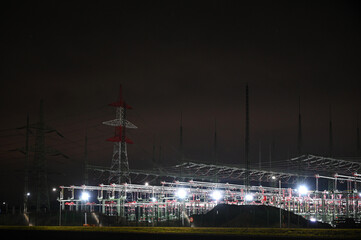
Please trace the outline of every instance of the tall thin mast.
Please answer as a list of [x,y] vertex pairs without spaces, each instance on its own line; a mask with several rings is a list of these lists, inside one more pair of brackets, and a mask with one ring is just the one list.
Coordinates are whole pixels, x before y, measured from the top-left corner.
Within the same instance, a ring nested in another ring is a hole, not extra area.
[[249,177],[250,162],[249,161],[249,146],[250,142],[249,137],[249,98],[248,83],[246,86],[246,117],[245,136],[245,160],[246,164],[245,179],[245,185],[248,192],[249,184],[250,184]]

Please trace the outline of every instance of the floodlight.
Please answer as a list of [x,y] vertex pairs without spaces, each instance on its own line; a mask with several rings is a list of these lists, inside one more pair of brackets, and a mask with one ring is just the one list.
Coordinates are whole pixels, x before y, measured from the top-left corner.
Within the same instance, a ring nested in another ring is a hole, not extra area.
[[80,198],[82,201],[88,201],[90,197],[89,193],[84,191],[83,193],[82,191],[82,194]]
[[30,196],[30,192],[26,192],[28,193],[25,195]]
[[176,193],[176,196],[181,199],[185,199],[187,196],[187,194],[186,190],[181,188],[182,189],[178,189]]
[[245,196],[245,200],[248,201],[253,201],[253,197],[254,198],[252,194],[248,194]]
[[312,222],[316,222],[317,221],[316,218],[312,218],[314,217],[310,218],[311,223]]
[[306,195],[308,192],[308,188],[304,185],[302,185],[298,187],[298,191],[300,195]]
[[154,202],[158,201],[157,200],[155,197],[151,197],[151,201]]
[[145,182],[145,186],[148,186],[150,184],[147,182]]
[[211,195],[212,199],[216,200],[214,201],[219,201],[222,197],[222,193],[220,191],[216,190],[214,191],[213,191]]
[[271,177],[273,181],[274,180],[277,178],[274,176]]
[[56,190],[56,188],[52,188],[52,191],[55,192]]

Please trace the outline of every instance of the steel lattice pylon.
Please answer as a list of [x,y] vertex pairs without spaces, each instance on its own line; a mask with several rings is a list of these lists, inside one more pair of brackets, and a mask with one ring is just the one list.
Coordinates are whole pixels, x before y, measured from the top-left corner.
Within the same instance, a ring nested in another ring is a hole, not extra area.
[[[48,187],[47,156],[58,156],[60,155],[68,159],[68,157],[52,147],[46,145],[45,136],[48,133],[56,132],[60,137],[64,137],[59,132],[46,124],[44,119],[43,100],[41,100],[40,103],[39,118],[38,122],[31,124],[29,122],[29,117],[28,115],[26,127],[18,128],[26,128],[26,144],[25,148],[16,149],[25,154],[26,158],[24,196],[24,211],[26,212],[28,208],[28,203],[36,205],[36,212],[44,211],[48,211],[50,208],[49,191]],[[31,129],[35,131],[35,145],[29,146],[29,134],[31,133]],[[34,159],[31,166],[29,159],[30,157],[29,153],[33,153]],[[30,190],[33,198],[29,199]]]
[[112,159],[109,174],[109,183],[115,183],[119,184],[124,183],[130,183],[131,181],[129,171],[129,166],[127,152],[127,144],[133,144],[132,140],[126,137],[126,128],[137,128],[135,125],[126,120],[126,114],[127,110],[132,108],[123,101],[122,94],[122,89],[120,85],[119,98],[117,102],[114,102],[108,105],[116,108],[116,118],[113,120],[102,122],[106,125],[115,127],[115,133],[114,137],[109,138],[106,140],[114,143]]

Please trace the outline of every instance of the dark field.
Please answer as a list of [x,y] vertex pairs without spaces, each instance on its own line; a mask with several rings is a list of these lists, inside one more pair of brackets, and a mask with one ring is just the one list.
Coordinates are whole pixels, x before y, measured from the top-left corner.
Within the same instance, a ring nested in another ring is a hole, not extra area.
[[7,238],[32,239],[51,239],[49,240],[62,239],[64,240],[71,239],[142,239],[146,240],[153,239],[170,239],[174,240],[179,239],[256,239],[360,239],[361,233],[361,229],[288,229],[266,228],[215,228],[161,227],[53,227],[29,227],[7,226],[0,226],[0,232],[1,236]]

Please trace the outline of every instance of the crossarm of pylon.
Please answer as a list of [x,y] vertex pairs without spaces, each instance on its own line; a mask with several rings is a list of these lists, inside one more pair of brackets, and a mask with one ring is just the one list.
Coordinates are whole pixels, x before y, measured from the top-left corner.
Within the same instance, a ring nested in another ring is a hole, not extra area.
[[[122,124],[122,120],[120,119],[113,119],[115,120],[111,120],[102,122],[102,124],[115,127],[119,126],[123,126]],[[138,127],[136,126],[132,123],[126,120],[125,121],[126,128],[130,128],[135,129]]]
[[49,146],[45,146],[45,153],[52,156],[61,156],[67,159],[71,158],[70,157],[56,149],[53,148]]

